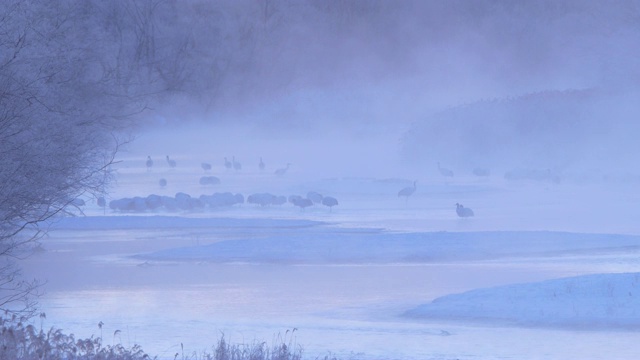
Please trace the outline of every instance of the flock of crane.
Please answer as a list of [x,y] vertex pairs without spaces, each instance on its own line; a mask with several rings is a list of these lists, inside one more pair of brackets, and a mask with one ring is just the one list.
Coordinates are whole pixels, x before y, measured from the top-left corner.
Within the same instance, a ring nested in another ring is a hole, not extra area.
[[[226,157],[224,157],[224,167],[228,170],[233,170],[238,171],[242,170],[242,164],[232,155],[231,161]],[[200,185],[213,185],[220,184],[220,178],[213,176],[202,176],[199,181]],[[285,167],[276,169],[273,174],[280,177],[285,175],[292,164],[287,163]],[[154,160],[149,156],[148,156],[145,164],[148,172],[151,171],[154,166]],[[173,159],[171,159],[167,154],[166,159],[169,168],[173,169],[177,167],[177,162]],[[206,172],[211,171],[213,167],[211,163],[205,162],[201,162],[201,168]],[[257,167],[262,172],[265,170],[266,166],[261,156]],[[168,183],[164,177],[159,180],[159,185],[164,188]]]
[[[124,198],[113,200],[109,203],[109,207],[113,210],[142,212],[150,210],[155,210],[163,208],[167,210],[191,210],[226,207],[245,203],[244,195],[226,192],[209,195],[201,195],[198,199],[184,193],[177,193],[175,197],[162,196],[153,194],[145,197]],[[289,203],[303,210],[311,206],[319,204],[329,207],[331,213],[332,207],[338,205],[338,201],[335,197],[322,195],[314,191],[309,191],[305,197],[298,195],[285,196],[268,193],[255,193],[247,196],[246,203],[257,205],[262,207]],[[241,171],[242,165],[233,155],[230,160],[224,156],[224,167],[228,170]],[[466,218],[474,216],[473,210],[459,203],[456,203],[456,215],[462,218]],[[409,197],[415,193],[417,188],[417,181],[413,181],[413,185],[401,189],[397,195],[405,198],[405,202],[408,202]],[[201,185],[214,185],[220,183],[220,179],[214,176],[202,176],[199,181]],[[455,175],[453,171],[444,167],[438,161],[437,168],[442,177],[451,178]],[[273,175],[284,176],[292,165],[288,162],[285,167],[275,170]],[[477,168],[473,171],[476,176],[489,176],[489,170],[482,168]],[[148,155],[146,162],[147,171],[151,171],[154,165],[153,159]],[[210,163],[202,162],[200,167],[206,172],[211,171],[213,167]],[[170,168],[176,168],[177,163],[167,155],[165,159]],[[266,166],[261,156],[258,163],[258,170],[264,171]],[[159,180],[159,185],[164,188],[167,184],[167,180],[163,178]],[[106,206],[104,199],[99,206]]]
[[[110,201],[108,205],[111,210],[129,212],[143,212],[163,209],[171,211],[180,210],[199,210],[207,208],[215,208],[228,207],[246,202],[243,194],[227,192],[205,195],[195,198],[185,193],[179,192],[174,197],[152,194],[146,197],[121,198]],[[303,210],[308,207],[320,204],[329,207],[330,213],[333,207],[339,204],[338,200],[331,196],[324,196],[314,191],[309,191],[305,197],[298,195],[285,196],[268,193],[255,193],[247,196],[246,203],[255,204],[262,207],[289,203]],[[417,191],[417,181],[413,181],[413,185],[401,189],[398,193],[397,197],[404,197],[406,202]],[[455,203],[457,217],[466,218],[475,216],[473,210],[459,203]],[[240,162],[233,155],[230,162],[225,156],[224,161],[225,168],[238,171],[242,169]],[[200,185],[214,185],[220,183],[220,179],[214,176],[204,176],[200,178]],[[453,171],[443,167],[438,162],[437,167],[439,172],[442,176],[450,178],[454,176]],[[489,176],[489,169],[477,168],[473,171],[476,176]],[[288,170],[291,164],[287,163],[286,167],[278,169],[273,173],[277,176],[284,176]],[[154,165],[153,159],[148,155],[146,162],[147,171],[151,171]],[[213,167],[210,163],[203,162],[200,167],[206,172],[211,171]],[[166,162],[170,168],[176,168],[177,163],[167,155]],[[104,197],[99,197],[96,203],[101,207],[106,208],[107,204]],[[265,163],[261,157],[258,166],[261,172],[265,170]],[[158,183],[162,187],[167,186],[167,179],[161,178]],[[85,203],[81,203],[72,205],[81,206]]]
[[[232,155],[231,161],[226,157],[224,157],[224,166],[227,170],[231,170],[240,171],[242,168],[242,164]],[[273,173],[277,176],[284,176],[290,168],[291,164],[287,163],[285,167],[276,169]],[[146,161],[146,165],[147,171],[151,171],[154,166],[154,161],[149,155]],[[177,162],[173,159],[171,159],[167,154],[166,159],[167,164],[171,168],[176,168]],[[201,168],[205,171],[209,171],[213,168],[212,164],[205,162],[201,162]],[[263,171],[267,168],[261,156],[257,167],[261,170],[259,171]]]
[[[305,197],[298,195],[282,196],[269,193],[257,193],[249,195],[246,199],[241,193],[234,194],[230,192],[217,192],[211,195],[203,195],[195,197],[179,191],[174,197],[154,194],[144,197],[130,197],[115,199],[109,202],[109,208],[115,211],[132,212],[141,212],[161,210],[175,211],[180,210],[192,211],[221,208],[246,203],[258,205],[262,207],[290,203],[304,211],[308,207],[316,205],[323,205],[329,208],[330,213],[334,206],[338,205],[338,201],[335,197],[322,195],[317,192],[309,191]],[[242,167],[241,163],[233,155],[230,160],[225,156],[224,165],[227,170],[241,171]],[[202,176],[199,181],[200,185],[215,185],[221,183],[220,178],[213,176]],[[292,164],[288,163],[285,167],[275,170],[273,175],[281,177],[286,174]],[[173,169],[177,167],[177,162],[167,155],[165,159],[169,168]],[[149,173],[154,166],[154,161],[149,155],[145,164]],[[202,162],[200,167],[206,172],[211,171],[213,167],[210,163]],[[261,172],[267,167],[261,157],[258,166]],[[162,188],[166,187],[168,182],[165,178],[161,178],[158,183]],[[106,203],[102,197],[99,206],[106,207]]]
[[[185,193],[178,193],[173,197],[152,194],[146,197],[124,198],[113,200],[108,204],[112,210],[141,212],[151,210],[155,210],[163,208],[167,210],[191,210],[226,207],[245,203],[244,195],[225,192],[208,195],[202,195],[196,199]],[[258,205],[262,207],[289,203],[303,210],[308,207],[319,204],[329,207],[330,213],[334,205],[338,205],[338,201],[335,197],[322,195],[311,190],[305,197],[298,195],[285,196],[268,193],[257,193],[249,195],[246,199],[246,203]],[[554,182],[560,181],[548,172],[519,173],[506,173],[505,178],[526,178],[532,176],[536,179],[550,180]],[[412,186],[404,187],[396,194],[400,198],[404,197],[406,202],[417,191],[417,181],[413,181]],[[457,217],[466,218],[475,216],[473,210],[459,203],[455,203]],[[224,165],[226,169],[238,171],[242,169],[242,165],[233,155],[230,160],[224,157]],[[214,185],[220,183],[220,179],[214,176],[202,176],[199,181],[201,185]],[[438,162],[437,168],[441,176],[451,179],[454,175],[453,171],[444,167]],[[472,173],[477,176],[490,176],[490,170],[483,168],[475,168]],[[285,167],[275,170],[273,175],[284,176],[292,165],[288,163]],[[169,168],[176,168],[177,163],[167,155],[165,159]],[[153,159],[148,155],[146,162],[147,171],[151,171],[154,165]],[[203,162],[200,167],[206,172],[211,171],[213,167],[210,163]],[[259,171],[264,171],[266,166],[262,158],[260,158],[258,164]],[[106,207],[107,203],[104,198],[98,198],[99,207]],[[158,183],[162,187],[167,186],[167,179],[161,178]]]
[[[109,208],[115,211],[130,212],[142,212],[162,210],[171,211],[202,211],[208,209],[215,209],[226,208],[245,203],[245,199],[243,195],[239,193],[234,194],[230,192],[217,192],[210,195],[202,195],[195,197],[179,191],[174,197],[169,196],[153,194],[143,197],[128,197],[116,199],[109,202]],[[275,195],[270,193],[257,193],[249,195],[246,200],[246,203],[258,205],[262,207],[274,205],[282,205],[288,202],[304,211],[308,207],[320,204],[329,207],[330,213],[333,206],[338,205],[338,200],[330,196],[323,196],[316,192],[309,192],[305,198],[299,195],[291,195],[288,197]],[[106,204],[103,197],[99,205],[104,208]]]
[[[276,205],[281,205],[288,202],[303,209],[316,204],[321,204],[329,207],[331,212],[332,207],[339,204],[336,198],[328,196],[324,197],[314,192],[309,192],[306,197],[294,195],[287,197],[264,193],[252,194],[247,199],[247,203],[256,204],[261,206]],[[544,170],[532,169],[514,169],[504,174],[504,179],[508,181],[530,181],[547,182],[556,184],[560,183],[560,176],[548,169]],[[224,167],[229,171],[242,171],[242,165],[236,157],[232,155],[231,159],[224,157]],[[416,191],[418,182],[414,180],[413,185],[401,189],[396,196],[400,198],[405,198],[405,204]],[[457,216],[463,218],[474,217],[474,211],[457,202],[455,206]],[[219,196],[228,200],[209,200],[203,204],[214,207],[231,205],[236,204],[229,201],[230,195],[226,194]],[[450,179],[454,178],[454,172],[437,162],[437,169],[440,175],[445,178]],[[201,176],[200,185],[211,185],[220,184],[220,179],[214,176]],[[481,167],[477,167],[472,170],[473,175],[480,177],[486,177],[491,176],[491,170]],[[279,177],[284,176],[290,168],[291,164],[287,163],[285,167],[276,169],[273,174]],[[201,162],[201,168],[206,172],[212,171],[213,167],[211,163]],[[256,166],[263,173],[267,167],[261,156]],[[154,165],[153,159],[148,155],[146,162],[147,171],[151,171]],[[166,163],[171,168],[176,168],[177,162],[166,155]],[[167,186],[167,180],[163,178],[158,181],[161,187]],[[232,195],[237,199],[239,194]],[[121,207],[116,204],[116,209]]]
[[[195,198],[187,194],[179,192],[173,197],[152,194],[146,197],[123,198],[110,201],[108,205],[104,197],[97,198],[98,207],[104,208],[108,206],[113,210],[131,212],[142,212],[151,210],[164,209],[171,211],[180,210],[196,210],[200,209],[228,207],[238,204],[246,203],[242,194],[235,194],[228,192],[205,195]],[[255,193],[248,196],[246,202],[264,207],[289,203],[303,210],[313,205],[323,205],[329,207],[330,213],[333,207],[338,205],[338,201],[335,197],[322,195],[311,190],[305,197],[298,195],[285,196],[268,193]],[[506,173],[503,178],[510,181],[521,180],[529,180],[549,182],[559,184],[560,180],[559,176],[550,170],[529,170],[517,169]],[[417,179],[412,185],[403,188],[396,194],[400,198],[405,197],[405,204],[417,189]],[[457,216],[461,218],[469,218],[475,215],[473,210],[457,202],[455,208]],[[224,167],[230,171],[238,171],[242,170],[242,165],[233,155],[230,160],[224,156]],[[204,186],[220,184],[221,180],[215,176],[206,175],[200,178],[199,183]],[[448,178],[454,178],[454,171],[444,167],[438,161],[437,169],[441,176]],[[480,177],[487,177],[492,174],[489,169],[478,167],[473,169],[473,175]],[[285,167],[276,169],[273,174],[279,177],[284,176],[292,165],[288,162]],[[145,165],[148,172],[152,171],[155,161],[148,155]],[[165,160],[170,169],[177,168],[177,162],[166,155]],[[207,173],[213,169],[212,163],[202,162],[200,167]],[[85,205],[84,201],[80,199],[74,199],[70,204],[78,208]],[[260,171],[264,173],[266,166],[261,156],[257,165]],[[168,185],[166,178],[161,178],[158,183],[162,189]]]

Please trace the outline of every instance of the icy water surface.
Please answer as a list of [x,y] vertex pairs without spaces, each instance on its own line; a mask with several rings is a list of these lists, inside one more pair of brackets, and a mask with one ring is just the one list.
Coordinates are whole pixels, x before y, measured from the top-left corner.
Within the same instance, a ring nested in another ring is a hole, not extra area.
[[[204,229],[201,233],[182,229],[158,231],[146,230],[103,231],[61,230],[47,240],[47,251],[31,258],[30,274],[42,278],[55,269],[59,275],[48,279],[47,293],[40,302],[49,320],[57,326],[74,330],[78,336],[100,335],[97,322],[104,321],[103,336],[106,342],[141,343],[148,352],[170,358],[183,345],[192,352],[209,349],[220,335],[237,342],[274,341],[296,327],[295,340],[312,357],[331,351],[343,358],[481,358],[486,359],[565,358],[569,355],[584,358],[609,358],[613,352],[623,359],[638,353],[637,333],[620,331],[595,331],[532,329],[505,326],[413,321],[400,316],[405,310],[443,295],[484,287],[541,280],[587,273],[626,271],[636,268],[635,260],[623,256],[597,255],[541,261],[535,258],[480,262],[417,264],[290,265],[274,264],[224,264],[203,262],[167,263],[148,262],[129,258],[129,254],[183,245],[185,240],[195,245],[216,238],[214,229]],[[233,235],[224,230],[218,237],[228,238]],[[112,336],[115,330],[122,330],[116,338]]]
[[[595,191],[586,186],[579,186],[472,181],[448,184],[436,179],[422,181],[418,192],[407,201],[397,198],[397,191],[408,181],[360,179],[330,179],[291,183],[270,183],[270,192],[287,195],[316,189],[339,198],[341,203],[330,212],[323,206],[302,211],[289,205],[263,208],[247,204],[222,211],[167,215],[195,218],[227,218],[231,226],[191,227],[180,226],[112,227],[79,227],[54,230],[43,244],[44,251],[24,261],[27,276],[47,280],[46,291],[40,303],[49,324],[75,332],[77,336],[102,335],[106,343],[141,344],[147,352],[169,359],[184,346],[188,352],[210,350],[222,333],[230,342],[276,342],[282,339],[301,345],[310,358],[327,355],[329,351],[340,358],[389,359],[588,359],[635,358],[640,356],[640,336],[636,332],[615,330],[522,328],[500,324],[452,323],[409,319],[401,316],[402,312],[440,296],[484,287],[531,282],[583,274],[638,271],[637,249],[616,249],[606,252],[543,254],[479,261],[435,261],[419,263],[289,264],[259,263],[214,263],[206,261],[150,261],[130,256],[181,247],[204,245],[232,239],[294,236],[298,232],[323,232],[354,229],[386,230],[395,232],[558,231],[585,233],[640,234],[633,210],[635,199],[629,189],[599,188]],[[132,170],[131,186],[119,189],[113,196],[147,196],[137,190],[153,176]],[[461,202],[473,208],[477,215],[469,220],[455,217],[455,202]],[[291,224],[281,227],[268,222],[281,219],[318,221],[323,223],[299,228]],[[256,184],[239,178],[230,191],[248,193]],[[86,209],[87,216],[123,215],[98,209],[94,206]],[[196,196],[212,190],[193,185],[185,190]],[[237,221],[260,222],[261,226],[244,226]],[[176,189],[152,190],[169,194]],[[97,325],[101,320],[105,325],[101,331]],[[120,176],[127,181],[126,170]]]

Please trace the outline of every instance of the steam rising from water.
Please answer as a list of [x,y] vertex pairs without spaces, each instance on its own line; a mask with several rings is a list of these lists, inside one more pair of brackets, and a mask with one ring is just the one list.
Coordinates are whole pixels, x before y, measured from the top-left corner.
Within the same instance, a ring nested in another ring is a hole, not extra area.
[[[364,175],[412,177],[436,175],[435,165],[439,160],[460,173],[469,173],[476,166],[498,169],[500,173],[523,167],[566,172],[632,173],[637,170],[626,165],[637,149],[633,138],[640,65],[637,61],[639,27],[635,18],[640,12],[634,3],[625,1],[608,4],[579,1],[529,3],[461,1],[439,2],[408,1],[399,3],[371,2],[311,2],[295,7],[279,2],[256,10],[248,4],[230,7],[251,21],[262,21],[253,56],[240,68],[231,68],[222,80],[219,97],[198,104],[188,101],[159,109],[151,129],[144,130],[138,146],[156,154],[180,154],[199,148],[205,158],[220,162],[223,156],[236,156],[254,164],[262,155],[274,169],[290,163],[297,172],[323,177]],[[227,18],[229,28],[237,25]]]

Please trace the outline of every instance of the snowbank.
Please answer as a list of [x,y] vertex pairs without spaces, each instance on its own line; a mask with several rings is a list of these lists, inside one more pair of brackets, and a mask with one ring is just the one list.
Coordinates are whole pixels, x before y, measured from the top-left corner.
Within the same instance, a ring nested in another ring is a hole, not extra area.
[[[147,261],[197,261],[220,262],[330,264],[397,263],[449,263],[453,262],[531,259],[559,259],[564,257],[615,254],[629,254],[640,249],[640,236],[604,234],[590,234],[540,231],[536,232],[425,232],[407,233],[391,232],[380,229],[343,228],[316,221],[293,219],[187,218],[189,217],[128,215],[62,218],[54,226],[58,229],[159,229],[194,228],[243,229],[243,237],[208,244],[165,249],[149,253],[138,254],[134,257]],[[441,297],[406,312],[404,316],[414,319],[484,321],[495,324],[500,322],[528,326],[572,327],[576,328],[623,328],[640,329],[640,273],[592,275],[477,290]]]
[[628,251],[629,247],[640,248],[640,237],[628,235],[588,234],[553,232],[451,232],[395,233],[372,229],[348,229],[323,226],[311,228],[296,229],[286,235],[243,238],[217,242],[212,244],[168,249],[146,254],[137,255],[137,258],[160,261],[165,260],[262,263],[269,262],[298,263],[428,263],[485,260],[537,256],[560,256],[594,251],[603,252]]
[[484,321],[494,324],[500,322],[529,326],[571,327],[584,329],[605,328],[623,328],[636,329],[640,328],[640,273],[620,273],[618,274],[599,274],[551,280],[536,283],[522,284],[475,290],[459,294],[444,296],[436,299],[431,303],[422,305],[406,312],[404,316],[421,319]]
[[51,225],[53,229],[81,230],[112,229],[110,230],[123,229],[161,229],[184,228],[205,228],[209,227],[222,228],[301,228],[317,226],[323,224],[322,222],[308,220],[288,219],[252,219],[230,218],[194,218],[174,216],[132,215],[125,215],[121,216],[103,216],[69,217],[61,218]]

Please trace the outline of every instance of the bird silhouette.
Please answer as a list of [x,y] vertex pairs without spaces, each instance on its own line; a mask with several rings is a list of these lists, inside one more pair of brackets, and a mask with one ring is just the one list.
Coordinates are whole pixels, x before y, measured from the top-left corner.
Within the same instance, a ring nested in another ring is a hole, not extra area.
[[452,177],[454,176],[453,171],[452,171],[449,169],[441,167],[440,163],[438,161],[437,166],[438,164],[438,169],[441,175],[447,177]]
[[153,166],[153,161],[150,157],[149,155],[146,161],[146,165],[147,171],[150,171]]
[[456,212],[459,217],[463,218],[475,216],[473,210],[469,208],[465,208],[462,204],[456,203]]
[[288,198],[288,202],[289,202],[295,205],[296,202],[302,199],[303,199],[303,197],[299,195],[290,195]]
[[263,161],[262,157],[260,157],[259,167],[260,171],[264,171],[265,167],[265,163]]
[[278,176],[283,176],[288,170],[291,164],[289,163],[288,162],[285,168],[281,168],[277,169],[274,173]]
[[338,202],[336,198],[329,196],[324,196],[322,200],[322,204],[329,207],[330,208],[330,212],[332,211],[332,207],[338,205]]
[[204,171],[208,171],[212,169],[212,165],[208,163],[203,162],[202,164],[201,162],[201,166]]
[[406,187],[402,189],[398,192],[398,197],[405,197],[405,201],[408,201],[409,196],[410,196],[415,192],[417,188],[416,185],[417,181],[413,181],[413,186]]
[[225,168],[229,170],[233,168],[233,166],[232,162],[230,162],[225,156],[224,158],[225,164]]
[[307,198],[311,200],[312,200],[313,203],[318,204],[322,202],[323,198],[323,197],[320,193],[313,191],[309,191],[307,194]]
[[295,198],[293,202],[294,206],[298,206],[299,207],[304,211],[306,207],[312,206],[313,204],[312,200],[305,198]]
[[172,159],[171,160],[167,154],[166,159],[166,160],[168,164],[171,168],[175,168],[176,166],[176,161]]
[[[247,203],[256,204],[264,207],[265,206],[277,204],[282,204],[279,202],[283,199],[279,199],[279,197],[270,193],[256,193],[248,196],[247,199]],[[286,197],[284,202],[282,203],[286,202]]]
[[240,162],[235,159],[235,156],[232,157],[232,162],[234,170],[238,171],[241,170],[242,166],[241,166]]

